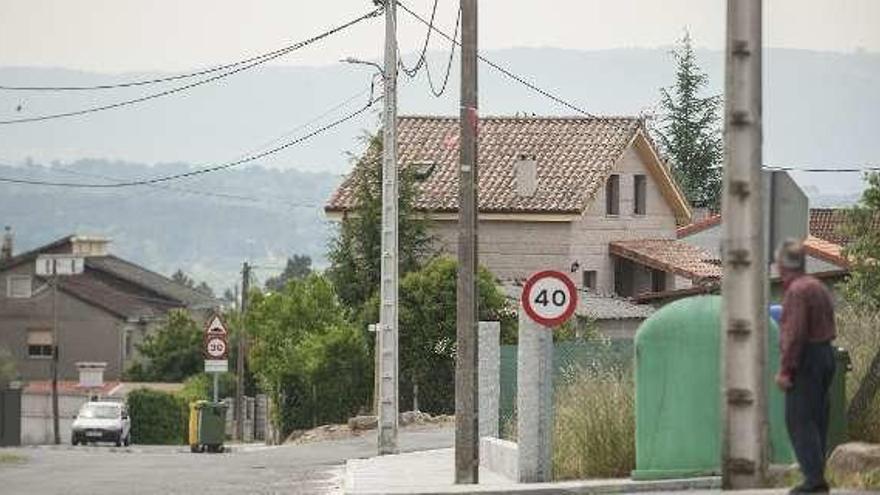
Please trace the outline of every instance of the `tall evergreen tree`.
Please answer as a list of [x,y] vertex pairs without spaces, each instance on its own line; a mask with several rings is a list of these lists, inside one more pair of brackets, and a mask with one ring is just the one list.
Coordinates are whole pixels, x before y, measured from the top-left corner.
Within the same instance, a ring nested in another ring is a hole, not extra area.
[[[353,172],[354,204],[352,210],[346,213],[335,236],[331,241],[328,255],[330,266],[326,273],[334,285],[341,301],[350,308],[360,311],[364,304],[379,287],[380,276],[381,220],[381,209],[382,193],[381,188],[382,140],[380,134],[367,137],[367,149],[356,161]],[[414,210],[413,204],[417,193],[415,177],[405,168],[399,171],[399,199],[398,203],[399,221],[398,233],[399,275],[401,280],[405,274],[419,269],[430,253],[430,238],[427,232],[425,218]]]
[[721,136],[720,119],[722,100],[720,95],[703,96],[708,80],[707,74],[701,70],[697,63],[689,33],[685,33],[678,46],[672,53],[677,63],[675,82],[673,86],[661,89],[661,100],[662,112],[656,132],[662,149],[669,159],[673,174],[692,205],[699,207],[707,207],[713,210],[718,210],[722,178],[723,141]]

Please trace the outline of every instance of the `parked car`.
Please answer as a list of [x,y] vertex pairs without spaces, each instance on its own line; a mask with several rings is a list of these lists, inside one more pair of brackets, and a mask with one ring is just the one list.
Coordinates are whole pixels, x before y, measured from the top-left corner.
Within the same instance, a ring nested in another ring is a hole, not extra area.
[[131,423],[127,408],[124,403],[96,401],[97,402],[88,402],[81,407],[72,425],[72,434],[71,441],[72,445],[101,442],[111,442],[118,446],[124,445],[128,446],[131,442]]

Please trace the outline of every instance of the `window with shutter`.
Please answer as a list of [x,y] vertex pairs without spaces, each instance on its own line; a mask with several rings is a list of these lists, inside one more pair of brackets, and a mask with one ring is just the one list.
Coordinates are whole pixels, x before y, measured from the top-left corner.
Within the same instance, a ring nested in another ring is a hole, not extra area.
[[52,331],[48,329],[28,329],[27,340],[27,347],[28,357],[33,358],[51,358],[52,354],[52,344],[53,342]]

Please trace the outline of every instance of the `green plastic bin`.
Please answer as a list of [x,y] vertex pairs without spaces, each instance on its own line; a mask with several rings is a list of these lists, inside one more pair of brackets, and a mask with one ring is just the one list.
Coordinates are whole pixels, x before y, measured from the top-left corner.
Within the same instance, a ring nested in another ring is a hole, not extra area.
[[[632,475],[636,480],[694,477],[720,474],[722,425],[721,406],[721,298],[717,296],[702,296],[680,300],[663,307],[639,327],[635,340],[636,354],[636,468]],[[767,374],[769,435],[771,463],[788,464],[794,461],[784,422],[784,397],[773,381],[779,362],[778,329],[768,316]]]
[[192,452],[222,452],[224,448],[226,415],[227,405],[221,402],[198,401],[191,406],[191,414],[195,416],[190,419],[190,444]]
[[848,351],[838,347],[835,351],[836,371],[829,391],[830,405],[830,409],[827,452],[829,456],[836,446],[846,442],[847,436],[847,422],[846,409],[847,405],[846,392],[846,374],[852,370],[850,355]]

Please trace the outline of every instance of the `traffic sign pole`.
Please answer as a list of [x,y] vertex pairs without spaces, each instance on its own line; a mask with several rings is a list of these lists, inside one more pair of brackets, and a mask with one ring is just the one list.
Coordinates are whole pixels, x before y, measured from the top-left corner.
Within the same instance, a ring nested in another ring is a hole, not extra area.
[[523,288],[520,302],[518,345],[517,393],[518,469],[520,482],[544,482],[552,480],[553,381],[553,328],[563,324],[574,314],[577,304],[577,291],[571,280],[563,273],[556,271],[541,271],[530,276]]

